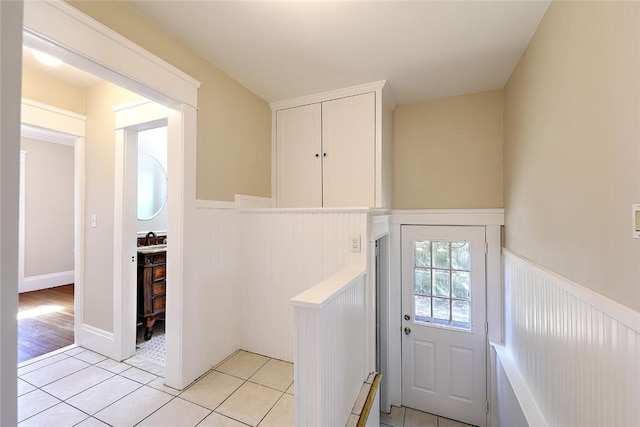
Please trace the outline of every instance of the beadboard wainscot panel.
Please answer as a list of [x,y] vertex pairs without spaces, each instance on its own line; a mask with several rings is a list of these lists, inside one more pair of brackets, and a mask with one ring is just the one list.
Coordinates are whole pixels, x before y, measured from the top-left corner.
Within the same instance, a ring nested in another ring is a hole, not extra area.
[[203,320],[208,326],[208,335],[201,340],[211,360],[211,366],[216,365],[238,349],[240,345],[237,330],[233,325],[237,322],[238,314],[236,309],[238,284],[237,273],[239,264],[237,254],[240,246],[238,241],[239,229],[239,215],[237,210],[220,208],[200,203],[195,216],[199,233],[197,255],[198,259],[185,261],[197,266],[199,272],[198,279],[207,285],[202,287],[205,292],[201,297],[201,311],[204,316]]
[[546,421],[542,415],[506,347],[496,343],[490,342],[491,378],[491,391],[492,395],[490,417],[491,415],[491,426],[519,427],[533,426],[538,427],[548,427]]
[[[308,427],[341,426],[346,424],[361,387],[367,376],[366,327],[366,297],[365,290],[366,276],[363,269],[348,269],[337,274],[296,296],[291,301],[295,317],[294,406],[295,425]],[[371,417],[376,419],[376,413]]]
[[535,402],[549,426],[637,426],[640,419],[640,314],[584,287],[532,263],[507,250],[503,250],[505,297],[505,345]]
[[[238,293],[239,301],[239,311],[233,318],[239,321],[240,348],[286,361],[293,361],[293,316],[290,299],[325,279],[347,268],[364,268],[368,244],[367,239],[368,209],[317,209],[313,210],[297,209],[253,209],[240,212]],[[361,252],[350,252],[348,237],[352,235],[361,235]]]

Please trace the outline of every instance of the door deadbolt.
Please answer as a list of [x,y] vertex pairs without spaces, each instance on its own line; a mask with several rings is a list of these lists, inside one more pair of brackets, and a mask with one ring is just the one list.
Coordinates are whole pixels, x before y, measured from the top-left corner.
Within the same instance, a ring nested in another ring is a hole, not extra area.
[[411,319],[410,315],[405,314],[404,316],[404,320],[407,321],[409,321]]
[[404,330],[405,335],[410,335],[411,331],[412,330],[408,327],[405,327]]

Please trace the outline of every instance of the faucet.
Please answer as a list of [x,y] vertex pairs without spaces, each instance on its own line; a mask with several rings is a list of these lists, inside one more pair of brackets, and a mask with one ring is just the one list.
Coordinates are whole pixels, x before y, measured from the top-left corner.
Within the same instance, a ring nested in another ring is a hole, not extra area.
[[152,231],[151,231],[147,233],[145,239],[145,246],[149,246],[149,237],[152,236],[153,236],[154,242],[154,244],[157,244],[157,238],[156,234]]

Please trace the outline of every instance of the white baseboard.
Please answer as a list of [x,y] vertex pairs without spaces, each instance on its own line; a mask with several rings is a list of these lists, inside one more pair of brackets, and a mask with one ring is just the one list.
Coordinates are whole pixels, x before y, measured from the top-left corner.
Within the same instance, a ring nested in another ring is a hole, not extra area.
[[19,293],[44,289],[74,283],[74,271],[66,271],[64,272],[54,273],[36,276],[25,277],[19,288]]
[[103,355],[118,361],[118,356],[114,354],[115,346],[113,333],[109,332],[103,330],[86,324],[82,324],[79,334],[76,337],[76,344],[82,347]]

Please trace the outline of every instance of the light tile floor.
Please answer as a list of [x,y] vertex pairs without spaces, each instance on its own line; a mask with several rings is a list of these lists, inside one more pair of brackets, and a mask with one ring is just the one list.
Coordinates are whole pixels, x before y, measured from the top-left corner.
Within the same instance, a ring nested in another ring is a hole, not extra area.
[[[125,363],[120,363],[85,349],[77,347],[27,364],[21,364],[18,370],[18,426],[53,427],[73,426],[88,427],[111,426],[193,427],[241,427],[245,426],[274,427],[293,427],[293,364],[240,350],[210,371],[183,391],[164,386],[162,377]],[[393,407],[391,414],[381,413],[381,427],[468,427],[470,426],[410,409]]]
[[22,364],[18,370],[18,410],[19,426],[55,427],[70,426],[92,427],[97,426],[209,427],[274,426],[282,427],[293,426],[293,364],[243,351],[238,352],[210,371],[182,392],[163,385],[163,378],[128,364],[116,362],[98,354],[81,348],[75,348],[28,364]]
[[383,427],[472,427],[472,426],[445,418],[404,407],[398,407],[392,406],[390,415],[381,411],[380,422],[380,426]]

